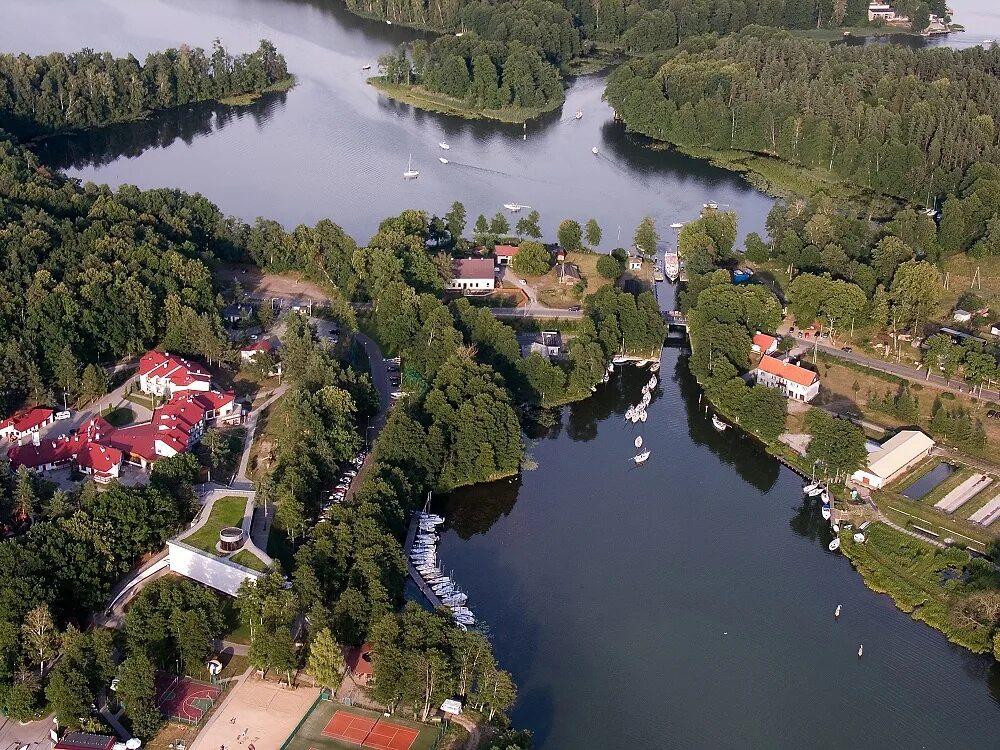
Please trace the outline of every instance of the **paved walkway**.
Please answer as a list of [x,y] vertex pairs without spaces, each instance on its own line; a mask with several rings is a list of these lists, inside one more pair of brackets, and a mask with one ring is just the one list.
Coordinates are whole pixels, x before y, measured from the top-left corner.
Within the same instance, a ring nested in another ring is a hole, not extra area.
[[246,433],[244,439],[244,445],[239,467],[232,481],[230,486],[236,489],[252,490],[252,483],[247,476],[248,466],[252,447],[261,413],[287,392],[290,385],[286,382],[275,389],[267,399],[259,406],[251,411],[246,423]]

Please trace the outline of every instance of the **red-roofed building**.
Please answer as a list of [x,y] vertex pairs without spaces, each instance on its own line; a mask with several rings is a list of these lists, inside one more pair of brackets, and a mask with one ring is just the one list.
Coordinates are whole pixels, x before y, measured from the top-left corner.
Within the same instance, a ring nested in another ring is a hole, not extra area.
[[114,737],[94,734],[75,732],[68,733],[54,745],[53,750],[112,750],[117,741]]
[[495,287],[495,273],[492,259],[474,259],[457,259],[452,261],[452,278],[448,284],[448,289],[461,291],[465,293],[480,291],[492,291]]
[[758,332],[754,336],[752,342],[752,351],[757,353],[766,354],[772,354],[778,349],[778,338]]
[[496,245],[494,252],[498,265],[510,265],[517,254],[519,250],[519,246],[507,245]]
[[39,432],[41,428],[50,425],[54,422],[54,410],[42,407],[33,407],[33,408],[21,410],[0,423],[0,438],[5,438],[12,441],[20,439],[26,435]]
[[241,349],[241,358],[243,362],[250,362],[259,352],[269,353],[273,353],[276,348],[273,342],[268,339],[261,339]]
[[374,672],[371,654],[373,646],[369,643],[365,643],[357,647],[346,648],[343,653],[346,664],[355,680],[363,685],[367,684],[374,676]]
[[778,389],[788,398],[807,402],[812,400],[819,393],[819,375],[815,372],[791,363],[782,361],[768,355],[764,355],[753,373],[757,383]]
[[211,389],[211,375],[202,367],[183,358],[154,350],[147,353],[140,359],[139,370],[140,389],[146,393],[161,396],[167,396],[184,391],[206,391]]
[[81,431],[78,435],[71,436],[61,435],[54,439],[42,440],[36,436],[33,442],[13,447],[8,451],[8,458],[13,469],[23,466],[36,470],[45,471],[66,467],[74,464],[83,473],[92,475],[96,481],[106,483],[120,475],[120,469],[123,457],[119,450],[93,442],[91,436]]

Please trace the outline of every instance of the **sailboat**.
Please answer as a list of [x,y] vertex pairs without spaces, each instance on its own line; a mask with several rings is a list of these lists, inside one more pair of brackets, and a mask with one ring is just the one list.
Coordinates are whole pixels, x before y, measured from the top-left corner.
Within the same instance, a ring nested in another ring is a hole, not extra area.
[[717,431],[722,432],[727,429],[728,429],[729,425],[720,419],[717,415],[713,414],[711,420],[714,427]]
[[[840,547],[841,541],[839,538],[835,538],[829,543],[828,548],[831,552],[837,551]],[[839,611],[839,605],[838,608]]]
[[443,157],[439,157],[439,161],[443,164],[448,164],[449,162],[449,160]]
[[597,146],[593,146],[595,147],[592,147],[592,153],[596,155],[599,153],[598,147]]
[[822,482],[813,482],[803,486],[803,493],[807,495],[812,495],[810,494],[817,490],[822,490]]
[[634,445],[637,449],[642,447],[642,438],[641,436],[637,436],[634,441]]
[[448,150],[450,149],[450,145],[446,142],[442,141],[443,142],[439,142],[439,147],[444,150]]
[[574,116],[575,119],[578,120],[582,119],[583,115],[583,111],[577,111]]
[[416,179],[419,175],[419,171],[412,168],[412,154],[410,154],[408,161],[408,165],[407,169],[403,174],[404,179]]
[[645,462],[649,458],[650,454],[650,450],[646,450],[634,456],[633,460],[637,465]]
[[657,359],[657,361],[654,361],[652,365],[650,366],[650,370],[653,372],[657,372],[660,368],[660,363]]

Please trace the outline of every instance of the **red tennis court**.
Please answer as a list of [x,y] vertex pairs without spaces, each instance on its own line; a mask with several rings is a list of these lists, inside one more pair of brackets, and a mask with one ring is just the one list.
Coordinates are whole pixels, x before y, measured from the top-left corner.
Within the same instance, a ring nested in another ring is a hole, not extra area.
[[389,722],[372,719],[343,711],[338,711],[330,719],[322,733],[326,736],[347,741],[363,747],[375,748],[379,750],[408,750],[420,732]]

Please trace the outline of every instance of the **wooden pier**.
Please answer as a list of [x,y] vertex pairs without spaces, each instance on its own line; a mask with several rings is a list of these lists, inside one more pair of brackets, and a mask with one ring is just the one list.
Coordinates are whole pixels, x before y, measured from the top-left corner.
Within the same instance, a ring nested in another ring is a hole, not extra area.
[[436,609],[444,606],[441,600],[422,577],[410,558],[410,554],[419,526],[420,513],[414,513],[411,518],[408,529],[405,545],[405,552],[409,574],[421,592],[431,605]]

